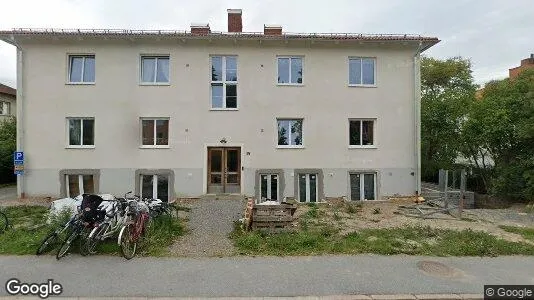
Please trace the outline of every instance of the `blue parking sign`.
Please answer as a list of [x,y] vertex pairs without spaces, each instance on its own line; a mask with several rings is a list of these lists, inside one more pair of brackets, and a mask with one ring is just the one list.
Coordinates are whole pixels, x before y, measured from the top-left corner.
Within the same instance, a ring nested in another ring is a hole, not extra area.
[[23,164],[24,162],[24,155],[22,151],[18,151],[14,152],[14,163],[17,164]]

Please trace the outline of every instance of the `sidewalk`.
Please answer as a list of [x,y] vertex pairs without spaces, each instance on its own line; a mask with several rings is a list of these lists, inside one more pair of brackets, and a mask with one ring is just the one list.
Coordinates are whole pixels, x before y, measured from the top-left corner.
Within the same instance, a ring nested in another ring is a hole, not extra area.
[[72,297],[82,296],[99,297],[273,297],[313,296],[305,299],[346,299],[340,295],[351,295],[348,299],[359,299],[354,295],[374,295],[361,298],[366,299],[388,299],[385,295],[398,295],[390,299],[395,299],[404,294],[409,299],[425,299],[425,294],[432,294],[430,298],[439,299],[437,294],[447,294],[448,299],[461,299],[458,294],[473,294],[482,295],[484,284],[534,284],[534,257],[514,256],[492,258],[462,257],[381,256],[375,255],[296,257],[165,258],[135,258],[128,261],[116,256],[97,256],[83,257],[73,254],[57,262],[53,256],[0,256],[0,296],[6,296],[5,282],[14,276],[23,282],[40,283],[52,279],[63,286],[63,296]]

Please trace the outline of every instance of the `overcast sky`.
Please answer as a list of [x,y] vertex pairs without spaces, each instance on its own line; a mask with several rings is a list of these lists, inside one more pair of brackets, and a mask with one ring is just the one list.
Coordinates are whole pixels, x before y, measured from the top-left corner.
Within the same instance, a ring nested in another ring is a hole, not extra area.
[[[534,0],[528,0],[376,0],[372,1],[348,0],[263,0],[259,1],[243,0],[187,0],[46,0],[0,0],[2,11],[0,26],[2,30],[23,27],[151,29],[188,29],[191,23],[209,22],[213,31],[226,31],[226,8],[243,8],[243,31],[263,31],[263,24],[279,24],[288,32],[397,33],[411,33],[439,37],[442,41],[424,54],[439,58],[461,55],[472,60],[475,82],[482,84],[492,79],[499,79],[507,76],[509,68],[519,65],[520,60],[534,53]],[[16,84],[16,54],[15,48],[0,41],[0,82],[12,86]]]

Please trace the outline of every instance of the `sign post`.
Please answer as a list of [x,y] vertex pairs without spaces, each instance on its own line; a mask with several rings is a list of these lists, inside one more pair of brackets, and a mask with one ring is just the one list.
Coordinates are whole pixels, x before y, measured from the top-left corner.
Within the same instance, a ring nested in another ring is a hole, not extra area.
[[24,153],[21,151],[16,151],[13,156],[14,158],[14,174],[19,175],[23,175],[24,173]]

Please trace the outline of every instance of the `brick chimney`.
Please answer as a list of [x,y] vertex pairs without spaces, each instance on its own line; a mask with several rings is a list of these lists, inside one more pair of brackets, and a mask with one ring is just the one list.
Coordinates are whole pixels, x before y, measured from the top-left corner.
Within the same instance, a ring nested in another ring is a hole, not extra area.
[[202,24],[191,24],[191,33],[194,34],[205,35],[210,33],[211,31],[209,25],[209,23],[204,23]]
[[240,9],[229,9],[227,10],[228,16],[228,32],[242,32],[242,10]]
[[282,27],[277,25],[264,25],[264,35],[282,35]]

